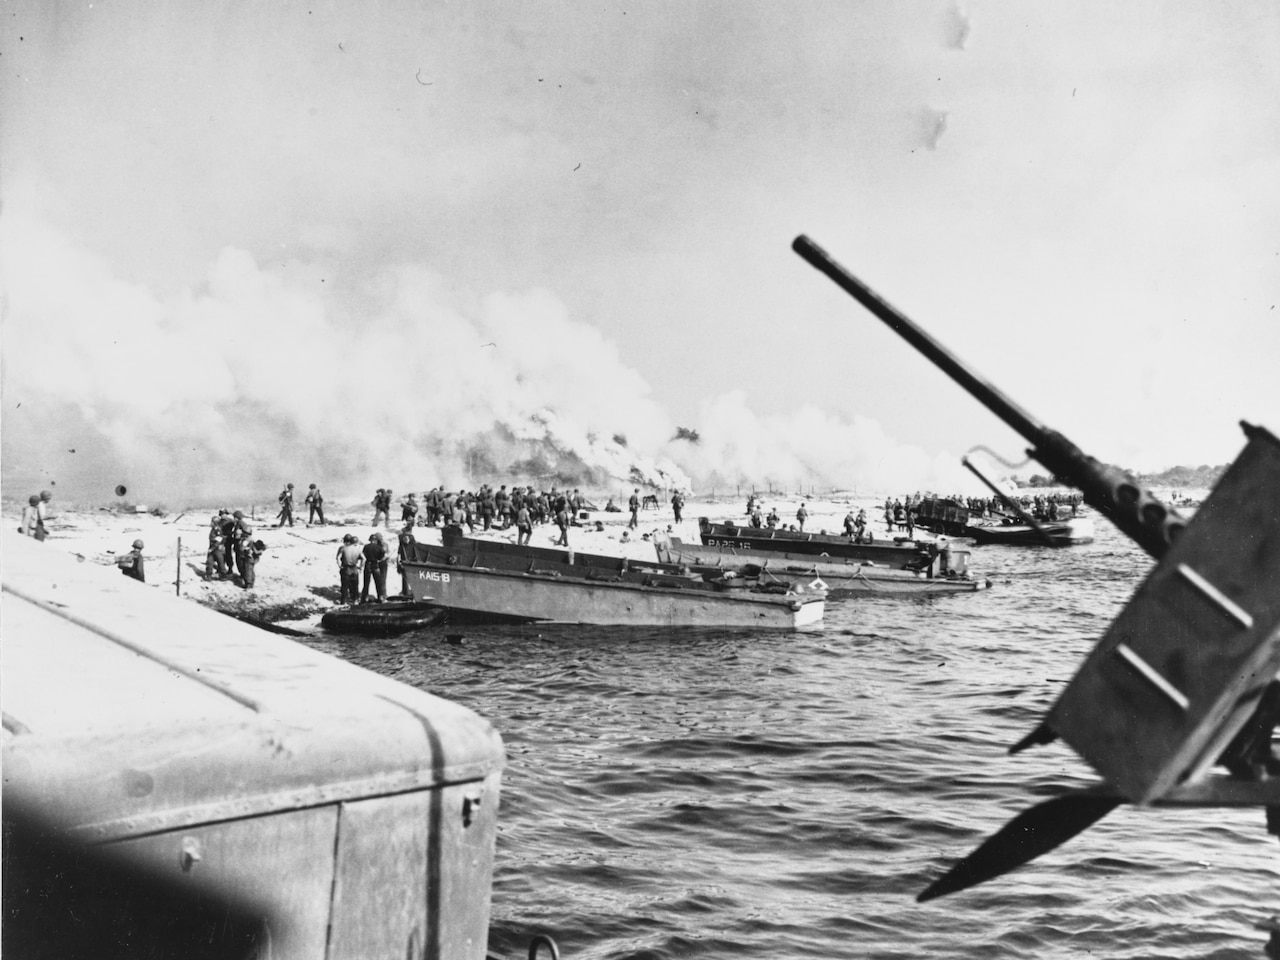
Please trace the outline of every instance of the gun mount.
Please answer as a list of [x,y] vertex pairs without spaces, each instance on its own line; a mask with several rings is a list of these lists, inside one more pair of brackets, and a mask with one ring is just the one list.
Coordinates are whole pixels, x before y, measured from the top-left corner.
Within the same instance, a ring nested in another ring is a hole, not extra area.
[[[1080,488],[1085,499],[1159,562],[1084,662],[1037,729],[1014,746],[1011,753],[1061,737],[1100,773],[1106,783],[1049,800],[1022,813],[919,895],[922,901],[982,883],[1047,852],[1097,821],[1117,805],[1265,806],[1269,831],[1280,834],[1280,763],[1271,753],[1271,736],[1280,712],[1280,498],[1280,440],[1263,428],[1242,423],[1248,444],[1189,522],[1131,477],[1092,458],[1059,433],[1044,426],[802,235],[792,245],[796,252],[894,330],[1033,445],[1029,453],[1060,479]],[[1215,763],[1227,767],[1229,776],[1208,773]]]

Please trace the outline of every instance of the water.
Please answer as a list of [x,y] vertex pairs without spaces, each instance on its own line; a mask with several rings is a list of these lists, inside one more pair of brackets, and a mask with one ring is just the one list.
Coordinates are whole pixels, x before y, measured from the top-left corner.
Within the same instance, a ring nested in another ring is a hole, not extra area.
[[913,899],[928,883],[1016,814],[1063,786],[1079,786],[1095,779],[1085,764],[1060,743],[1008,757],[1006,748],[1032,729],[1152,563],[1101,520],[1098,542],[1064,550],[976,547],[971,567],[995,586],[979,594],[917,601],[857,599],[829,603],[824,628],[805,632],[705,631],[687,634],[594,628],[468,628],[463,646],[446,644],[438,630],[386,640],[325,639],[316,646],[473,708],[496,724],[507,746],[488,952],[500,958],[522,957],[534,932],[550,932],[568,960],[697,958],[1150,957],[1262,957],[1266,935],[1252,927],[1280,906],[1280,853],[1260,810],[1136,811],[1123,806],[1084,833],[1018,871],[984,885],[922,905]]

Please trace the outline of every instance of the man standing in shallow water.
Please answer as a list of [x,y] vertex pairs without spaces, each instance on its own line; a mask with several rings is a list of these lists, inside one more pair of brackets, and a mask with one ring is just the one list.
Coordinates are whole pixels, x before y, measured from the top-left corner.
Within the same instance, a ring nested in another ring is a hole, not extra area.
[[368,602],[369,585],[372,579],[376,589],[376,603],[384,603],[386,598],[386,574],[388,562],[388,552],[381,533],[370,534],[369,542],[363,547],[364,565],[363,585],[360,600],[361,604]]
[[402,585],[401,596],[407,598],[412,596],[409,580],[409,571],[405,565],[405,561],[412,561],[416,559],[416,542],[413,532],[414,522],[411,518],[406,524],[400,533],[397,557],[397,566],[402,578]]
[[359,586],[359,577],[364,561],[362,549],[355,535],[347,534],[343,538],[343,544],[338,550],[336,559],[339,565],[340,589],[340,604],[356,603]]

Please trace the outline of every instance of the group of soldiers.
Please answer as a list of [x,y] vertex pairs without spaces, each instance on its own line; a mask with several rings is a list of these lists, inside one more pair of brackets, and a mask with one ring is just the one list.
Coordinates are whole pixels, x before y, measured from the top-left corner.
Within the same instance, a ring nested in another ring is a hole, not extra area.
[[909,539],[914,536],[915,519],[918,513],[919,507],[923,497],[918,493],[914,495],[907,495],[905,499],[886,499],[884,506],[884,520],[888,531],[892,532],[896,528],[905,530]]
[[[513,486],[509,491],[505,484],[496,489],[485,483],[476,491],[449,491],[442,485],[426,492],[420,502],[415,492],[400,501],[401,523],[434,526],[452,523],[466,526],[473,531],[478,524],[484,529],[506,529],[518,523],[518,516],[522,507],[528,511],[530,523],[540,524],[554,519],[559,507],[573,516],[587,507],[587,502],[578,489],[562,491],[553,486],[549,492],[536,490],[531,486]],[[391,525],[392,490],[379,488],[372,502],[374,513],[373,525]]]
[[750,526],[758,529],[762,528],[775,529],[780,525],[780,517],[775,506],[771,507],[767,515],[763,513],[759,499],[753,494],[748,497],[746,512]]
[[205,580],[234,580],[235,576],[232,571],[238,572],[240,585],[246,590],[254,587],[256,564],[267,547],[263,541],[254,539],[252,526],[241,510],[230,511],[224,508],[211,517],[208,538],[205,572]]
[[[454,524],[465,526],[473,533],[478,525],[484,530],[517,528],[517,544],[529,543],[533,526],[554,521],[561,531],[557,544],[568,546],[568,530],[580,512],[589,506],[579,489],[561,491],[553,486],[549,492],[536,490],[531,486],[514,486],[509,490],[505,484],[496,489],[484,483],[477,491],[449,491],[442,485],[426,492],[420,502],[415,492],[400,501],[401,514],[400,523],[412,527],[416,525],[432,526]],[[374,509],[372,525],[391,527],[392,489],[378,488],[371,503]]]
[[[326,523],[323,510],[324,499],[317,485],[312,483],[303,501],[309,508],[308,526],[314,523],[322,525]],[[294,483],[287,483],[277,498],[280,505],[280,511],[277,517],[277,527],[283,527],[287,521],[288,526],[294,526],[293,502],[294,494]]]
[[[386,584],[389,561],[389,550],[382,532],[373,532],[363,546],[355,535],[346,533],[336,555],[339,574],[341,604],[369,602],[370,586],[374,588],[374,603],[384,603],[387,598]],[[413,533],[414,520],[406,521],[398,536],[397,566],[401,574],[401,597],[410,597],[411,593],[405,561],[416,559],[416,540]],[[363,585],[357,598],[359,584],[363,573]]]

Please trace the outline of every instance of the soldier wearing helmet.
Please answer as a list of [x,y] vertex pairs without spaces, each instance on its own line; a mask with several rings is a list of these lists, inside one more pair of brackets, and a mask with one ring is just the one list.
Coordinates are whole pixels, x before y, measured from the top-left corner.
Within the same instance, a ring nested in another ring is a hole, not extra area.
[[233,515],[234,519],[231,535],[236,567],[240,575],[243,587],[248,588],[252,586],[254,577],[253,572],[249,565],[250,559],[257,560],[252,554],[252,528],[242,511],[236,510]]
[[317,522],[317,516],[320,525],[325,525],[325,520],[323,510],[324,499],[317,485],[313,483],[309,485],[309,489],[304,501],[309,506],[309,516],[308,525]]
[[376,587],[376,603],[384,603],[386,598],[386,576],[388,564],[388,552],[381,533],[373,533],[363,548],[364,565],[363,580],[360,602],[367,603],[371,579]]
[[135,539],[132,544],[132,551],[116,559],[116,564],[124,575],[145,583],[144,559],[142,553],[144,542],[140,539]]
[[290,526],[294,526],[293,509],[293,492],[294,486],[291,482],[286,484],[285,488],[278,496],[278,502],[282,505],[277,518],[279,522],[275,526],[282,527],[287,521]]
[[413,597],[409,581],[409,572],[405,562],[417,560],[416,541],[413,532],[414,524],[412,520],[405,524],[398,537],[397,567],[402,576],[402,585],[401,596],[407,598]]
[[23,536],[35,537],[38,527],[40,499],[38,494],[34,494],[29,497],[28,505],[24,507],[19,531]]
[[33,536],[38,540],[43,541],[47,536],[46,521],[49,517],[49,510],[47,504],[52,500],[52,492],[48,490],[42,490],[39,496],[39,502],[37,506],[36,527]]
[[225,549],[222,516],[214,514],[211,519],[208,535],[208,549],[206,557],[205,574],[205,580],[211,580],[216,579],[221,580],[227,578],[228,570],[225,560]]
[[243,588],[247,590],[254,588],[256,573],[256,564],[266,549],[266,544],[260,540],[254,541],[250,536],[246,536],[239,542],[237,559],[240,563],[240,568]]

